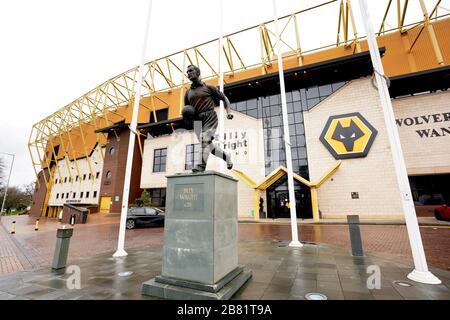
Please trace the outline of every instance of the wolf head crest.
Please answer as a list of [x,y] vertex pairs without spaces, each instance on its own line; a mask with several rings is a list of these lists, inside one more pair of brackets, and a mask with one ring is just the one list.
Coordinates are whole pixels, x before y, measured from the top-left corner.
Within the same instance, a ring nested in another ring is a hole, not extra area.
[[377,130],[358,112],[329,116],[320,136],[319,139],[333,156],[336,159],[346,159],[366,157],[377,135]]
[[352,119],[348,127],[343,127],[340,121],[339,121],[333,134],[331,139],[339,141],[343,143],[347,152],[353,151],[355,141],[363,136],[364,136],[364,132],[359,128]]

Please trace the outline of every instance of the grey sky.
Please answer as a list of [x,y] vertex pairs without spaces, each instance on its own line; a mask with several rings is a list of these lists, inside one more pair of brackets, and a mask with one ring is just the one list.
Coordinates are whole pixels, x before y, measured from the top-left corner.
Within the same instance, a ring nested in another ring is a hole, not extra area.
[[[12,185],[25,184],[35,179],[27,146],[32,125],[44,118],[108,79],[139,64],[147,5],[147,1],[103,0],[16,0],[0,2],[0,33],[1,37],[0,64],[0,152],[17,154],[11,181]],[[217,0],[154,0],[153,11],[147,57],[148,61],[203,42],[219,36]],[[272,19],[272,0],[224,0],[224,33],[230,33]],[[314,47],[315,43],[330,44],[336,39],[338,10],[334,9],[320,16],[312,15],[299,23],[302,34],[302,45]],[[284,15],[326,1],[300,0],[278,0],[279,16]],[[376,29],[388,0],[369,0]],[[413,0],[407,21],[417,21],[421,16],[417,0]],[[355,18],[360,21],[358,1],[352,0]],[[449,0],[444,0],[440,5],[445,8],[450,8]],[[395,27],[394,10],[388,23]],[[361,23],[357,22],[359,34],[363,35]],[[435,1],[427,0],[430,9]],[[4,160],[9,165],[9,157]]]

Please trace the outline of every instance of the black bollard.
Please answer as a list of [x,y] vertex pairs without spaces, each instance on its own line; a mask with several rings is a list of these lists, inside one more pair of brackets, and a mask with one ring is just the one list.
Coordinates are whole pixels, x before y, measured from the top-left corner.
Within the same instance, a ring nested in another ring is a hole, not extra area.
[[352,255],[357,257],[364,256],[363,248],[362,245],[360,229],[359,224],[359,216],[357,215],[347,215],[347,221],[348,221],[350,237],[352,250]]
[[57,240],[54,255],[52,266],[52,269],[55,270],[61,269],[66,267],[67,260],[70,241],[70,239],[73,234],[73,228],[67,228],[63,227],[57,229]]

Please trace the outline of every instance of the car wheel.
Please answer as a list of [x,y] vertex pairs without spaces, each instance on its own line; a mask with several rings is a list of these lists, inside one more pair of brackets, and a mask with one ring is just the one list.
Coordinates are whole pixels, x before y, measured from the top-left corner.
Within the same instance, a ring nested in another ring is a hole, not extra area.
[[136,225],[134,220],[130,219],[129,218],[126,222],[126,227],[127,229],[131,229],[135,228],[135,224]]
[[438,220],[442,220],[443,219],[439,211],[440,210],[434,210],[434,214],[436,219]]

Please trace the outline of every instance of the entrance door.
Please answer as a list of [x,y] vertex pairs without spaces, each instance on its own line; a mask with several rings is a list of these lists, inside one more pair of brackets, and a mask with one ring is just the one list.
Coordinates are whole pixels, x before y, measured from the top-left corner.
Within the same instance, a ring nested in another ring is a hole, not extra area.
[[274,190],[275,204],[276,212],[276,216],[279,218],[289,218],[290,216],[290,209],[288,204],[289,202],[289,196],[288,192],[284,191],[282,191]]
[[112,197],[101,197],[100,204],[100,212],[103,213],[108,213],[110,212],[111,198]]
[[[281,178],[273,185],[267,189],[267,204],[268,218],[290,218],[290,208],[288,204],[289,200],[289,194],[287,184],[287,175]],[[297,218],[312,218],[312,211],[310,193],[309,187],[294,181],[294,189],[296,201],[296,212]]]

